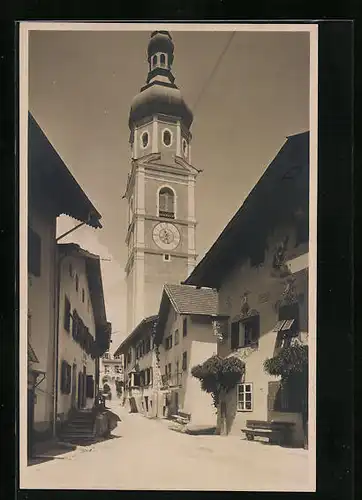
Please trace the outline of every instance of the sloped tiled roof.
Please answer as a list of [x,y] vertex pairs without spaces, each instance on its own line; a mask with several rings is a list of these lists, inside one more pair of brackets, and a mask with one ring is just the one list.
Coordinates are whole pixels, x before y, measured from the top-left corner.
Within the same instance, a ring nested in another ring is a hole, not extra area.
[[164,289],[176,311],[180,314],[207,315],[218,315],[218,295],[216,290],[209,288],[197,288],[193,286],[177,284],[165,284]]

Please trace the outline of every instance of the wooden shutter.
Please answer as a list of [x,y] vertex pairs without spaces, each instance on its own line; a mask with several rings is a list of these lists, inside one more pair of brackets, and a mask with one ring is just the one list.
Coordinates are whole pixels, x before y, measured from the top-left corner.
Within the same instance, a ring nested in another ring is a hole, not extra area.
[[74,308],[73,313],[72,332],[72,336],[74,340],[77,340],[78,338],[79,321],[77,312]]
[[238,321],[234,322],[232,322],[231,327],[231,349],[233,350],[238,348],[239,346],[239,334],[240,322]]
[[66,362],[64,361],[62,361],[61,366],[61,379],[60,388],[62,393],[65,393],[65,389],[66,373]]
[[71,390],[71,380],[72,374],[71,369],[71,365],[67,363],[66,368],[67,377],[66,384],[66,393],[69,394],[70,394]]
[[68,332],[70,332],[70,325],[71,309],[71,305],[69,300],[67,296],[65,296],[64,309],[64,329]]

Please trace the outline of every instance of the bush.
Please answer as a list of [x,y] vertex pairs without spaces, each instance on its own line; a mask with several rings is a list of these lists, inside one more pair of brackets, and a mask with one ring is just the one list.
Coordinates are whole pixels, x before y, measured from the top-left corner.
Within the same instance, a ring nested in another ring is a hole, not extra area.
[[245,363],[236,357],[223,358],[217,355],[214,355],[203,363],[192,367],[191,374],[200,380],[202,390],[212,395],[214,406],[217,408],[220,402],[220,397],[224,392],[225,394],[235,387],[240,380],[245,370]]

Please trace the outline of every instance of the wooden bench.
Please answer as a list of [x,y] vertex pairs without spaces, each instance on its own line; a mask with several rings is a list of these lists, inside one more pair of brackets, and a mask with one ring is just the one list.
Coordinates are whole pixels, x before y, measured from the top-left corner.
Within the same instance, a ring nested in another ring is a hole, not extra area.
[[179,423],[186,424],[190,422],[190,417],[192,417],[188,414],[183,412],[178,412],[178,414],[171,415],[171,418],[178,422]]
[[282,445],[288,442],[290,438],[291,431],[295,423],[290,422],[276,421],[277,420],[267,421],[254,421],[248,420],[246,423],[246,428],[240,429],[245,433],[247,440],[254,440],[254,436],[268,438],[269,443]]

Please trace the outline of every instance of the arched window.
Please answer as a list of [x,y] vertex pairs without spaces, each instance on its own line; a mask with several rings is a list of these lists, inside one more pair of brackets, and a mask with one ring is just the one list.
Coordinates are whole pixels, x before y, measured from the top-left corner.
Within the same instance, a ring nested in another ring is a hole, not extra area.
[[160,62],[161,66],[165,66],[166,64],[166,58],[165,54],[161,54],[160,57]]
[[152,65],[154,68],[157,64],[157,55],[154,55],[152,59]]
[[175,217],[175,197],[174,193],[171,189],[167,187],[163,187],[159,193],[159,216],[174,219]]

